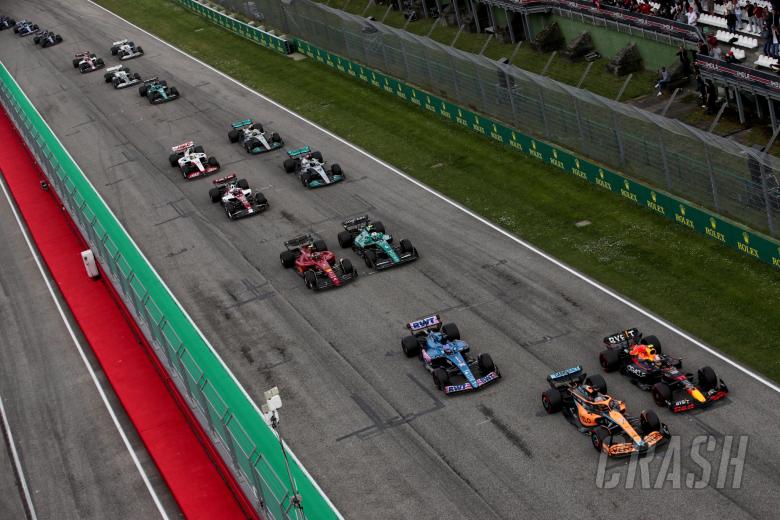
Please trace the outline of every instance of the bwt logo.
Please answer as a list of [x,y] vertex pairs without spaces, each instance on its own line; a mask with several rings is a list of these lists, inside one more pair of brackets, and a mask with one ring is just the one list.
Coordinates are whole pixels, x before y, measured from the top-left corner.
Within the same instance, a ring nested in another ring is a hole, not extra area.
[[412,330],[416,330],[428,327],[432,325],[438,324],[438,318],[435,316],[429,316],[431,317],[424,318],[410,323],[410,327]]
[[606,454],[601,453],[597,469],[595,484],[598,489],[614,489],[620,486],[626,489],[702,489],[708,487],[719,489],[739,489],[741,486],[748,446],[748,435],[739,436],[727,435],[718,440],[713,435],[701,435],[694,437],[687,450],[683,450],[680,436],[672,436],[665,448],[656,449],[652,448],[643,456],[631,455],[627,464],[610,460]]

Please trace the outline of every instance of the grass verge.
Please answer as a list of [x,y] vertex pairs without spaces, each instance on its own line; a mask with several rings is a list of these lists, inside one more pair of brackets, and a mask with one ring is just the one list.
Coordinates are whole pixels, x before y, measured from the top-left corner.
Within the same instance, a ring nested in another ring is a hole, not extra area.
[[[399,100],[309,60],[295,61],[257,46],[222,29],[166,0],[97,0],[103,6],[344,137],[624,295],[711,344],[733,358],[780,382],[780,340],[774,330],[780,293],[780,275],[770,267],[751,260],[619,198],[516,153],[445,120],[428,115]],[[587,219],[593,224],[579,228],[574,223]],[[633,325],[615,323],[616,328]]]

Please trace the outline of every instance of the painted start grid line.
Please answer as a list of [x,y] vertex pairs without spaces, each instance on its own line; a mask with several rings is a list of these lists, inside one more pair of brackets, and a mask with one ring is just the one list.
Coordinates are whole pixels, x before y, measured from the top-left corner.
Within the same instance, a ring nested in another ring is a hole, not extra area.
[[[0,106],[0,169],[35,243],[75,320],[93,351],[117,396],[184,515],[189,519],[224,519],[257,518],[256,514],[195,419],[162,368],[123,304],[108,280],[94,281],[88,278],[80,254],[87,246],[52,191],[44,192],[39,183],[45,179],[5,111]],[[167,518],[108,402],[103,399],[163,518]]]

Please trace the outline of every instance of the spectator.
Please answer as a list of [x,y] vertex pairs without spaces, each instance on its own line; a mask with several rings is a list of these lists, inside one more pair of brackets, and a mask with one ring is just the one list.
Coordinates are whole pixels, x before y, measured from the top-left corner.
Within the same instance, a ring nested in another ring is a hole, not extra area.
[[718,42],[716,37],[714,33],[710,32],[707,38],[707,43],[710,49],[718,45]]
[[771,37],[772,41],[772,57],[778,58],[780,50],[780,29],[777,25],[773,25],[770,30]]
[[736,16],[732,5],[732,9],[729,11],[727,11],[726,17],[727,27],[728,31],[733,33],[736,32]]
[[696,24],[698,20],[698,14],[694,8],[689,6],[687,16],[687,23],[690,25],[696,25]]
[[699,42],[698,45],[698,53],[704,55],[709,55],[709,46],[704,42]]
[[707,90],[706,85],[702,77],[700,72],[697,67],[697,69],[695,74],[697,89],[698,94],[699,92],[701,107],[706,109]]
[[649,15],[651,12],[651,7],[647,1],[645,1],[640,5],[639,10],[642,14]]
[[711,55],[714,59],[721,60],[722,58],[722,51],[718,44],[712,48]]
[[706,84],[706,104],[707,110],[705,111],[709,114],[715,114],[717,111],[717,88],[712,80],[708,80]]
[[748,18],[749,30],[750,32],[755,33],[759,32],[756,18],[755,13],[755,7],[751,2],[747,2],[745,9]]
[[738,31],[741,30],[742,26],[742,9],[738,1],[735,5],[734,11],[735,19],[736,21],[735,26]]
[[724,6],[724,11],[727,16],[729,13],[733,13],[734,9],[734,4],[732,0],[728,0],[723,4]]
[[733,50],[729,50],[724,60],[728,63],[738,63],[739,61],[735,56]]
[[666,68],[667,67],[662,67],[659,73],[659,80],[655,86],[658,91],[657,96],[661,96],[663,94],[663,90],[669,83],[671,78],[669,73]]
[[760,6],[757,2],[754,6],[754,15],[756,28],[756,32],[760,32],[763,28],[763,24],[764,10],[761,5]]
[[690,60],[688,56],[687,50],[682,46],[678,50],[677,54],[679,58],[683,74],[686,76],[690,75]]

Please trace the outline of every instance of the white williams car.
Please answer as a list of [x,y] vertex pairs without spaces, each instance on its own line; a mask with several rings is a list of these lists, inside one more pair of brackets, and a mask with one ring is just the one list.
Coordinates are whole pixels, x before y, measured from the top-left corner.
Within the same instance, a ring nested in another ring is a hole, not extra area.
[[143,55],[144,52],[141,46],[136,46],[134,42],[124,39],[112,43],[111,54],[119,57],[120,60],[129,60]]

